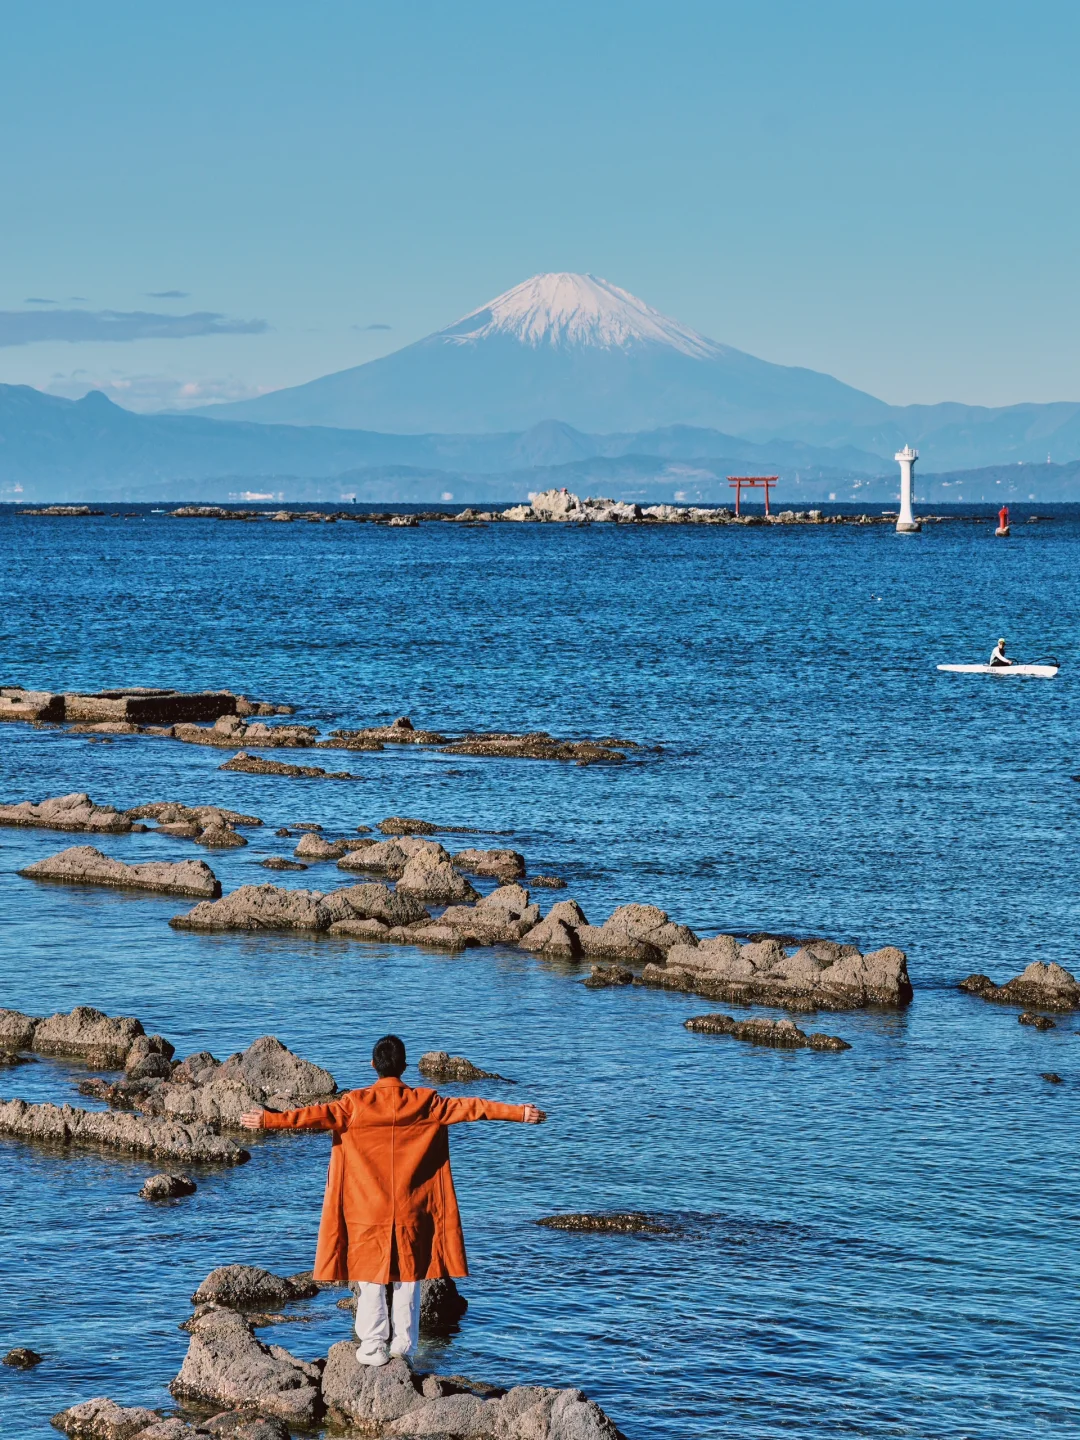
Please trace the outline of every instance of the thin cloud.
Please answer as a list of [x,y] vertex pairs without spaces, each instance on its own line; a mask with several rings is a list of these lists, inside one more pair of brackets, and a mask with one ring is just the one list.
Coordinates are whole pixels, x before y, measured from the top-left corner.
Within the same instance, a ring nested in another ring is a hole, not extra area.
[[159,292],[146,292],[149,298],[175,299],[188,298],[190,293],[181,290],[173,289]]
[[366,331],[388,331],[392,329],[391,325],[379,323],[374,323],[366,325],[353,325],[351,328],[355,331],[365,332]]
[[58,303],[55,300],[42,297],[26,297],[23,303],[30,304],[43,304],[50,305]]
[[144,312],[56,310],[47,312],[25,311],[0,311],[0,348],[50,341],[84,342],[99,341],[125,342],[149,339],[178,339],[212,335],[265,333],[269,329],[267,321],[231,319],[215,312],[200,312],[175,316]]

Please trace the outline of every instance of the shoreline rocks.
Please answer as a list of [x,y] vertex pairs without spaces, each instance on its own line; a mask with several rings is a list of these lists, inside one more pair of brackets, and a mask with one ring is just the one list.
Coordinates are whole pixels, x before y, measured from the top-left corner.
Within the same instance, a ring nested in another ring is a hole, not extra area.
[[495,848],[491,849],[468,849],[457,852],[451,856],[451,864],[459,871],[481,877],[496,878],[502,881],[524,879],[526,868],[524,857],[516,850]]
[[112,807],[97,807],[85,792],[74,792],[67,795],[47,799],[37,803],[28,801],[0,806],[0,825],[41,828],[98,833],[125,833],[131,830],[132,821],[128,816]]
[[18,1099],[0,1100],[0,1134],[23,1140],[64,1147],[102,1149],[184,1163],[200,1163],[233,1166],[245,1163],[251,1156],[235,1141],[218,1135],[203,1123],[185,1124],[169,1119],[106,1111],[89,1112],[65,1105],[59,1107],[50,1103],[35,1104]]
[[216,1267],[198,1286],[191,1298],[194,1305],[211,1304],[232,1309],[257,1311],[275,1308],[293,1301],[312,1298],[319,1293],[319,1287],[309,1272],[286,1277],[278,1276],[262,1268],[237,1264]]
[[168,1388],[176,1399],[200,1404],[249,1405],[258,1411],[303,1428],[312,1428],[322,1417],[324,1410],[321,1392],[322,1366],[301,1361],[282,1347],[265,1345],[256,1337],[249,1323],[233,1309],[215,1308],[191,1321],[189,1347],[180,1371]]
[[1029,964],[1019,975],[1002,985],[997,985],[987,976],[975,973],[958,983],[960,990],[991,1002],[1064,1012],[1080,1009],[1080,984],[1072,973],[1055,963],[1048,964],[1036,961]]
[[172,1048],[161,1036],[147,1037],[140,1021],[134,1017],[110,1017],[93,1007],[79,1006],[67,1013],[59,1012],[46,1018],[27,1015],[14,1010],[0,1009],[0,1047],[12,1051],[29,1050],[45,1056],[79,1060],[91,1065],[112,1069],[124,1069],[133,1050],[141,1062],[153,1049],[172,1054]]
[[18,872],[24,878],[70,884],[108,886],[147,891],[155,893],[211,899],[220,897],[223,888],[205,861],[191,860],[176,862],[153,861],[130,865],[107,856],[90,845],[72,848],[34,863]]
[[691,946],[678,944],[668,951],[665,964],[646,964],[641,983],[738,1003],[758,1003],[807,1012],[820,1009],[842,1011],[873,1005],[895,1008],[908,1004],[913,997],[904,952],[892,946],[862,955],[855,947],[822,940],[808,942],[790,956],[776,939],[741,945],[731,936],[722,935]]
[[850,1044],[837,1037],[821,1033],[812,1033],[808,1035],[787,1019],[775,1020],[756,1018],[738,1021],[732,1017],[720,1014],[691,1017],[683,1023],[686,1029],[700,1033],[729,1035],[738,1040],[758,1045],[789,1049],[808,1048],[819,1051],[839,1052],[851,1048]]

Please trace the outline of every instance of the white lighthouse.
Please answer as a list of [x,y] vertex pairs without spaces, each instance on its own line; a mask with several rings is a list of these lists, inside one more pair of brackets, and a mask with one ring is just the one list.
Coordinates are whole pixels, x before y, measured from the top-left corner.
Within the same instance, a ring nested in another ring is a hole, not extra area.
[[914,517],[912,512],[913,494],[913,470],[918,457],[918,452],[906,444],[904,449],[896,454],[894,458],[900,464],[901,478],[901,492],[899,516],[896,526],[897,532],[917,532],[921,530],[921,525]]

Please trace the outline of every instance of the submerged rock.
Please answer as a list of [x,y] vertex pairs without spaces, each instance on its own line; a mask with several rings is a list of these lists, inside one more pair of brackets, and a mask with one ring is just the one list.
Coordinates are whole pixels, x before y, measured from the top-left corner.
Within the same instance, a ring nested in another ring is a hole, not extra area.
[[276,856],[272,856],[258,862],[262,868],[277,871],[285,871],[302,872],[309,868],[307,865]]
[[852,1048],[849,1044],[838,1037],[818,1033],[806,1034],[791,1021],[760,1018],[737,1021],[732,1017],[719,1014],[692,1017],[684,1022],[685,1028],[696,1032],[729,1035],[738,1040],[778,1048],[809,1048],[822,1051],[842,1051]]
[[606,988],[632,984],[634,978],[633,973],[630,969],[616,964],[594,963],[591,968],[591,972],[584,982],[585,988]]
[[1056,1027],[1056,1023],[1051,1017],[1026,1011],[1018,1017],[1018,1023],[1036,1028],[1042,1032]]
[[237,1264],[214,1268],[190,1298],[195,1305],[212,1304],[240,1310],[258,1310],[275,1307],[298,1300],[311,1298],[317,1294],[319,1289],[309,1273],[281,1277],[261,1268]]
[[501,758],[524,758],[575,762],[581,765],[600,763],[619,763],[625,760],[625,755],[619,750],[591,741],[560,740],[545,732],[532,732],[524,735],[498,732],[468,735],[459,741],[444,746],[442,753],[456,755]]
[[160,1201],[183,1197],[195,1193],[197,1189],[197,1184],[185,1175],[163,1173],[147,1178],[139,1192],[140,1197],[152,1201]]
[[330,778],[342,780],[357,780],[362,778],[349,772],[329,772],[323,767],[296,765],[251,755],[241,751],[230,760],[219,766],[219,770],[252,774],[286,776],[296,778]]
[[89,1112],[66,1105],[59,1107],[48,1103],[34,1104],[18,1099],[0,1100],[0,1132],[20,1139],[52,1145],[108,1150],[181,1163],[212,1163],[232,1166],[246,1162],[251,1156],[235,1141],[218,1135],[207,1125],[200,1123],[181,1123],[172,1119],[106,1111]]
[[1064,1083],[1062,1077],[1055,1072],[1042,1072],[1040,1077],[1049,1083],[1054,1084],[1060,1084]]
[[11,805],[0,805],[0,825],[42,828],[99,833],[127,833],[131,828],[131,818],[113,808],[96,806],[85,792],[75,792],[67,795],[47,799],[39,803],[27,802]]
[[300,1360],[278,1345],[267,1346],[257,1339],[246,1319],[231,1309],[214,1309],[192,1321],[190,1343],[181,1370],[168,1388],[178,1400],[208,1404],[245,1405],[300,1427],[311,1428],[322,1418],[323,1404],[320,1389],[320,1367]]
[[549,875],[536,875],[528,879],[527,884],[532,889],[538,888],[559,889],[567,889],[567,882],[560,877]]
[[451,1056],[448,1052],[438,1051],[423,1053],[418,1063],[419,1073],[427,1078],[442,1082],[468,1082],[484,1079],[493,1079],[515,1084],[495,1072],[488,1072],[477,1067],[463,1056]]
[[10,1368],[25,1369],[33,1368],[42,1362],[44,1357],[34,1350],[27,1347],[15,1347],[7,1352],[3,1357],[1,1363]]
[[799,1010],[846,1010],[871,1005],[896,1007],[910,1003],[912,992],[904,952],[892,946],[863,955],[854,947],[827,941],[811,941],[789,956],[778,940],[772,939],[741,945],[731,936],[719,936],[694,946],[679,944],[669,949],[665,965],[646,964],[642,976],[643,983],[740,1003],[761,1003]]
[[603,1213],[571,1213],[540,1218],[535,1223],[541,1227],[566,1231],[585,1233],[633,1233],[674,1234],[673,1228],[657,1216],[642,1212],[607,1212]]
[[110,886],[201,898],[215,898],[221,895],[221,885],[208,865],[199,859],[176,862],[153,861],[130,865],[107,856],[92,846],[78,846],[34,863],[18,872],[22,877],[76,884]]
[[1002,985],[997,985],[987,976],[975,973],[959,983],[959,989],[997,1003],[1014,1004],[1062,1012],[1080,1008],[1080,984],[1072,973],[1055,963],[1032,962],[1017,976]]
[[345,748],[365,748],[369,745],[398,744],[439,745],[448,743],[448,737],[435,732],[416,729],[409,717],[400,717],[390,725],[367,727],[356,729],[339,729],[331,732],[331,740],[345,741]]

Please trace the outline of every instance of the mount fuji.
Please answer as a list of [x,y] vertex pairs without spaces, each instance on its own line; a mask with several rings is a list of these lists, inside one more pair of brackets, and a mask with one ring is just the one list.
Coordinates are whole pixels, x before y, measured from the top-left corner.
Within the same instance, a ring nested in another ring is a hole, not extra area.
[[447,327],[383,358],[251,400],[204,408],[200,413],[219,419],[368,429],[405,434],[432,432],[483,433],[521,430],[553,418],[583,430],[612,432],[678,425],[713,426],[734,435],[804,438],[813,430],[819,443],[835,443],[852,426],[873,428],[891,417],[888,405],[829,376],[808,369],[775,365],[710,339],[664,315],[625,290],[593,275],[554,273],[534,276]]

